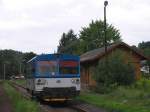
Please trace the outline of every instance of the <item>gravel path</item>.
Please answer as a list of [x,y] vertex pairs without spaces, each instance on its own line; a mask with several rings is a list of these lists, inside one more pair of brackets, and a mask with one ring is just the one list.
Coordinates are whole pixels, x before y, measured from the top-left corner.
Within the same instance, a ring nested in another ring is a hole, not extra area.
[[11,104],[11,102],[7,95],[5,94],[5,90],[3,88],[1,82],[0,85],[0,112],[12,112],[13,110]]

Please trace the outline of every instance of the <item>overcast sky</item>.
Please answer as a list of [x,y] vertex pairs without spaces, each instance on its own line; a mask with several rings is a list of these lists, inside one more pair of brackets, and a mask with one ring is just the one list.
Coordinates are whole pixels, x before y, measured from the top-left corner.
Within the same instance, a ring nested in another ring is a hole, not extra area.
[[[52,53],[57,50],[57,47],[60,39],[63,32],[67,32],[69,29],[73,29],[78,34],[82,27],[87,26],[92,20],[103,19],[103,0],[0,0],[0,49],[12,49],[21,51],[25,52],[32,51],[38,53],[38,54],[43,53]],[[131,45],[136,45],[142,41],[150,41],[150,0],[109,0],[109,4],[107,8],[107,21],[109,24],[113,24],[116,28],[120,30],[122,37],[123,41]]]

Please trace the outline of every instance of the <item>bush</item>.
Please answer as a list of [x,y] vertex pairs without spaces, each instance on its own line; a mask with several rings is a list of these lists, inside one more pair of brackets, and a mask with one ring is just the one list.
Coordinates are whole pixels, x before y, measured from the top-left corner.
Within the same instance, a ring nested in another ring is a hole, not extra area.
[[107,85],[100,83],[99,82],[93,90],[98,93],[102,94],[109,93],[114,90],[117,89],[117,85],[115,84]]
[[117,52],[112,53],[112,55],[108,57],[106,58],[108,59],[103,59],[99,61],[98,65],[95,69],[94,71],[94,75],[93,75],[95,79],[98,84],[99,85],[103,85],[107,87],[109,87],[109,86],[114,84],[119,85],[131,85],[135,80],[135,75],[133,67],[130,63],[125,63],[124,61],[125,55],[121,51],[117,51]]

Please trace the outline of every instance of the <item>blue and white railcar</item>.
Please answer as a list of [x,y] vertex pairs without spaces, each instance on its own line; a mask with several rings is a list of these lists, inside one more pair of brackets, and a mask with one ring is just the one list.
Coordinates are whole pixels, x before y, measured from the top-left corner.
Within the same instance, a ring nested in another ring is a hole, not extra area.
[[28,61],[27,66],[27,78],[26,82],[27,90],[32,93],[32,95],[42,98],[46,99],[55,100],[60,100],[64,99],[66,100],[76,96],[79,95],[80,91],[80,60],[78,56],[69,55],[61,54],[43,54],[35,57]]

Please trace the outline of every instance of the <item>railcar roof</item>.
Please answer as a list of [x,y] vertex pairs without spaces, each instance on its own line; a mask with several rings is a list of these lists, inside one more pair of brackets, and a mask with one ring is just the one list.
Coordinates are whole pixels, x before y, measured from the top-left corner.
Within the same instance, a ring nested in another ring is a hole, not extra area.
[[48,60],[52,60],[57,58],[62,59],[69,59],[67,60],[71,59],[76,60],[80,60],[79,56],[72,55],[68,54],[40,54],[42,55],[38,55],[34,57],[26,63],[31,63],[37,61]]

